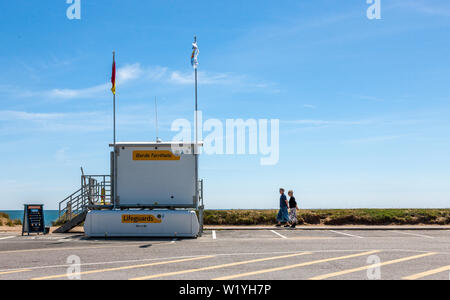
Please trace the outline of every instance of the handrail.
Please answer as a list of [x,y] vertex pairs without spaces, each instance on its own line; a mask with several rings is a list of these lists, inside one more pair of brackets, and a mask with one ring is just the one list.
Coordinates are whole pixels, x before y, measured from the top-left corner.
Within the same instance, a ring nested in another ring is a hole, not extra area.
[[203,232],[204,218],[204,196],[203,191],[204,183],[203,179],[202,179],[198,181],[198,185],[197,186],[199,193],[199,197],[197,205],[198,214],[199,224],[199,236],[202,236]]
[[70,198],[71,198],[76,194],[80,192],[82,188],[80,188],[80,189],[70,195],[60,202],[61,203],[66,201]]
[[81,175],[81,187],[76,191],[61,201],[59,203],[59,219],[63,218],[67,221],[69,221],[79,214],[91,208],[102,207],[112,204],[111,187],[111,175]]

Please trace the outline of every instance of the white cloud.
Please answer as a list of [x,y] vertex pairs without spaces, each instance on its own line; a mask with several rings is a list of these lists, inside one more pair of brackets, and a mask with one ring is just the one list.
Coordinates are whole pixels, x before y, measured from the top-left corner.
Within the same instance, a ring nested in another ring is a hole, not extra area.
[[324,120],[304,119],[300,120],[298,120],[282,121],[287,124],[298,125],[306,125],[317,126],[336,125],[360,125],[372,123],[369,121],[344,121]]
[[81,89],[54,89],[47,92],[44,92],[43,95],[53,98],[71,99],[74,98],[86,98],[93,97],[100,94],[104,93],[108,91],[109,85],[107,84],[101,84],[103,85],[99,85],[87,88]]
[[384,142],[398,139],[402,136],[398,135],[391,135],[387,136],[382,136],[368,137],[343,141],[343,143],[354,144],[367,143],[371,143]]
[[[116,85],[119,87],[138,81],[145,82],[163,83],[175,85],[188,85],[194,83],[194,77],[193,72],[183,72],[176,70],[170,70],[166,67],[155,66],[149,67],[143,67],[138,63],[125,65],[117,70]],[[37,92],[31,91],[25,91],[22,89],[9,86],[0,86],[0,92],[6,93],[13,96],[26,98],[38,96],[53,99],[79,99],[105,96],[110,94],[111,82],[106,83],[84,88],[75,89],[61,88],[55,88],[50,90]],[[256,83],[242,75],[224,73],[202,72],[198,72],[198,76],[199,82],[203,85],[234,85],[238,87],[263,88],[267,88],[271,86],[266,83]]]
[[102,131],[110,128],[110,116],[104,112],[90,112],[68,113],[39,113],[20,111],[0,111],[0,122],[3,122],[0,130],[0,134],[8,134],[38,132],[66,132],[70,131],[81,132],[89,132]]
[[170,76],[170,80],[172,83],[181,84],[192,84],[194,81],[193,77],[192,79],[192,74],[183,74],[177,71],[173,72],[172,72]]
[[32,113],[21,111],[10,111],[6,110],[4,111],[0,111],[0,121],[11,121],[26,120],[30,121],[45,120],[63,118],[67,115],[63,113]]
[[[72,99],[73,98],[88,98],[97,96],[108,93],[111,87],[111,83],[102,84],[86,88],[76,89],[54,89],[43,94],[52,98]],[[133,64],[129,64],[117,69],[116,84],[125,84],[132,81],[142,77],[145,72],[138,63]]]
[[[4,110],[0,112],[0,135],[7,135],[24,134],[28,135],[36,133],[53,133],[76,134],[83,133],[104,132],[112,130],[112,117],[110,111],[95,111],[56,113],[46,113]],[[154,121],[153,117],[149,112],[153,108],[149,107],[144,107],[139,110],[135,109],[123,109],[117,116],[117,126],[124,131],[137,128],[153,128]],[[166,122],[160,122],[160,125],[167,125]]]
[[126,65],[123,67],[118,69],[117,72],[117,82],[120,82],[125,83],[128,81],[133,80],[140,77],[142,75],[143,71],[140,65],[141,64],[136,63],[131,65]]
[[407,7],[415,10],[418,12],[434,16],[443,16],[447,17],[450,16],[450,7],[448,6],[440,6],[436,4],[430,4],[431,1],[409,1],[407,2],[403,2],[398,4],[398,6]]
[[[201,84],[214,85],[227,84],[231,84],[240,81],[242,78],[242,76],[234,76],[231,74],[220,73],[216,73],[198,72],[198,79]],[[170,83],[183,85],[194,84],[195,78],[192,72],[182,73],[178,71],[174,71],[170,73],[169,81]]]

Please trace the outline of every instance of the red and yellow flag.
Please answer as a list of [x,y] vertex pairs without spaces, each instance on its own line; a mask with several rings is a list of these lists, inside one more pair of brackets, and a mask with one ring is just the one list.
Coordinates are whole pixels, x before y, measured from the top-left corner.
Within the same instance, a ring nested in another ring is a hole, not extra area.
[[113,54],[113,58],[112,73],[111,80],[112,86],[111,90],[114,95],[115,95],[116,89],[116,67],[115,58],[115,54]]

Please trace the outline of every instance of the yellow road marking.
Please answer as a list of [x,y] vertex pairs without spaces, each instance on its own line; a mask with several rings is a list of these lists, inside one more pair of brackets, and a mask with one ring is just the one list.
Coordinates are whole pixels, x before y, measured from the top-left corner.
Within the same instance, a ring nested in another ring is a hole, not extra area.
[[210,266],[201,268],[191,269],[180,271],[165,273],[146,276],[134,278],[130,280],[144,280],[162,277],[165,277],[177,275],[202,271],[212,270],[216,269],[229,267],[234,266],[254,263],[272,260],[287,258],[298,256],[311,254],[311,252],[303,252],[299,253],[280,256],[265,258],[251,260],[225,264],[219,265]]
[[20,270],[14,270],[10,271],[0,272],[0,275],[13,274],[13,273],[28,272],[32,270],[27,269],[22,269]]
[[[95,270],[87,271],[78,273],[78,275],[83,275],[99,273],[116,271],[134,269],[138,268],[142,268],[154,266],[167,264],[178,263],[197,260],[205,259],[215,257],[213,256],[201,256],[203,257],[198,257],[183,259],[169,261],[165,261],[154,263],[135,265],[120,267],[111,268]],[[33,280],[46,280],[50,279],[63,278],[67,276],[67,274],[59,274],[61,275],[56,275],[34,278],[31,279]]]
[[331,258],[312,261],[293,265],[289,265],[287,266],[268,269],[245,273],[215,278],[212,280],[228,280],[237,278],[244,277],[261,274],[266,273],[286,270],[294,268],[306,266],[327,262],[339,260],[356,257],[362,256],[369,255],[380,252],[379,250],[373,250],[375,251],[370,251],[361,253],[338,257]]
[[316,276],[309,279],[311,280],[320,280],[329,278],[348,274],[369,269],[371,268],[394,264],[407,261],[421,258],[437,254],[438,253],[429,252],[431,253],[427,253],[419,255],[411,256],[399,259],[384,262],[377,264],[369,265],[361,267],[346,270],[327,274]]
[[450,270],[450,264],[449,266],[445,266],[440,268],[435,269],[420,273],[408,276],[403,278],[403,279],[408,280],[414,280],[419,279],[425,277],[443,272]]

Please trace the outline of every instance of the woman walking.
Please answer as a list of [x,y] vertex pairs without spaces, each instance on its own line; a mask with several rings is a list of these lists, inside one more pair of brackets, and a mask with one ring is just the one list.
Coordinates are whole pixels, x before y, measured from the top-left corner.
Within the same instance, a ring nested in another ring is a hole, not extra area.
[[287,224],[289,220],[288,211],[288,202],[287,197],[286,197],[284,188],[280,188],[279,193],[280,191],[281,196],[280,197],[280,208],[277,217],[277,222],[278,222],[276,226],[279,227],[283,225],[284,224],[286,224],[285,228],[286,227],[290,226],[288,225]]
[[288,191],[288,196],[290,197],[289,202],[289,220],[291,227],[292,228],[296,228],[297,220],[297,210],[299,209],[295,198],[292,190]]

